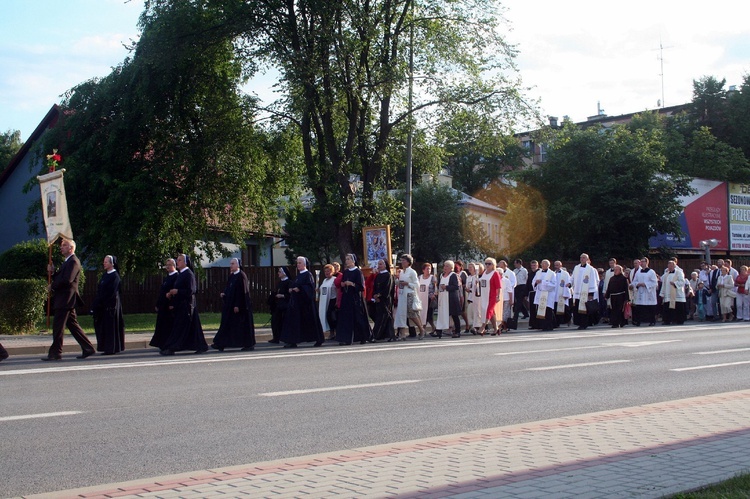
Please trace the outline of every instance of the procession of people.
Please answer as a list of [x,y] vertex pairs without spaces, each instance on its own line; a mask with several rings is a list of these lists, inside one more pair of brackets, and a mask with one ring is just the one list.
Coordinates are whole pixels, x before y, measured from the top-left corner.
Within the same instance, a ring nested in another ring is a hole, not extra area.
[[[623,267],[610,257],[608,269],[594,268],[587,253],[582,254],[570,273],[559,260],[530,261],[528,267],[517,258],[511,271],[507,261],[490,258],[467,263],[446,259],[439,274],[430,263],[423,263],[420,276],[412,267],[415,259],[406,252],[400,256],[398,270],[382,259],[373,263],[367,279],[353,253],[345,256],[343,273],[337,263],[323,266],[324,278],[318,283],[305,256],[297,256],[294,276],[286,266],[278,269],[279,282],[268,298],[272,336],[269,342],[293,349],[306,342],[320,348],[328,338],[343,346],[358,343],[423,339],[428,332],[431,336],[496,335],[517,329],[519,316],[529,320],[527,329],[549,331],[571,324],[581,330],[603,322],[613,328],[682,324],[686,321],[750,321],[750,293],[748,266],[735,270],[730,259],[719,259],[712,265],[702,261],[699,269],[686,273],[673,257],[661,276],[651,268],[648,257],[635,258],[632,268]],[[79,288],[81,264],[75,254],[75,241],[63,239],[59,249],[65,259],[59,269],[49,264],[51,303],[54,314],[52,344],[44,361],[61,360],[64,329],[68,329],[81,348],[80,360],[98,353],[112,356],[125,350],[125,331],[122,307],[122,283],[116,256],[106,255],[102,262],[103,270],[91,308],[97,344],[95,348],[77,322],[76,307],[83,306]],[[154,334],[150,342],[163,356],[182,351],[204,353],[208,348],[197,307],[197,281],[188,255],[165,260],[166,275],[156,298]],[[221,323],[209,347],[222,352],[226,349],[255,350],[256,342],[250,283],[239,258],[232,258],[225,288],[220,294],[222,303]],[[8,357],[7,351],[0,345],[0,361]]]

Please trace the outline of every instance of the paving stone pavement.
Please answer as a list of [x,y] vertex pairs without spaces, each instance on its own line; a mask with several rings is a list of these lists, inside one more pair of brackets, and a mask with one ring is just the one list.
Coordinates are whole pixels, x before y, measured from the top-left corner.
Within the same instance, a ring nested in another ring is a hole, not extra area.
[[499,497],[530,498],[659,497],[720,481],[750,469],[750,390],[745,390],[461,433],[320,454],[145,479],[31,496],[37,498],[83,498],[138,497],[161,498],[222,497],[327,498],[336,497],[477,498]]

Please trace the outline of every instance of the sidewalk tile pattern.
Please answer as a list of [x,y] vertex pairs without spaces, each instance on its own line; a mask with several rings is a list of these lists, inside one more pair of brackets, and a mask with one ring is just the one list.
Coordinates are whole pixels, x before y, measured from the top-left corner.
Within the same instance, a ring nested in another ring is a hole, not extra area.
[[82,498],[132,497],[174,498],[203,497],[272,497],[276,498],[385,497],[429,498],[550,497],[659,497],[726,479],[750,468],[750,390],[745,390],[442,436],[321,454],[57,492],[29,497]]

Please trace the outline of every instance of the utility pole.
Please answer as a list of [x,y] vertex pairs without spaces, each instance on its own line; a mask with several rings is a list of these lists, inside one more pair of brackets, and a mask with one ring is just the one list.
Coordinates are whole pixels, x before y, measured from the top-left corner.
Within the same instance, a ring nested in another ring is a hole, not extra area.
[[409,51],[409,67],[408,100],[409,126],[408,132],[406,151],[406,211],[405,226],[404,249],[405,253],[411,253],[412,217],[412,169],[413,149],[412,145],[413,137],[413,118],[412,114],[413,108],[413,86],[414,64],[414,0],[412,0],[412,15],[410,28]]

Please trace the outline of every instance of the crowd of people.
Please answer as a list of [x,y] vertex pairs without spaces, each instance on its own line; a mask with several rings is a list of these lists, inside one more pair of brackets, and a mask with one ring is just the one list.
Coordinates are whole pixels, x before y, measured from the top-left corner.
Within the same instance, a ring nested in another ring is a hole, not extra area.
[[[532,260],[527,269],[522,260],[516,259],[511,270],[506,261],[487,258],[466,264],[446,259],[439,274],[430,262],[422,264],[418,275],[411,254],[401,254],[395,273],[386,260],[379,260],[366,279],[353,253],[345,256],[343,270],[337,262],[323,267],[324,278],[317,284],[307,257],[297,257],[294,277],[287,267],[278,268],[278,286],[270,295],[272,342],[290,349],[307,342],[318,348],[327,340],[343,345],[382,341],[402,341],[411,336],[421,341],[425,336],[496,335],[518,327],[518,318],[528,319],[528,328],[546,331],[573,324],[582,330],[604,321],[613,328],[662,324],[683,324],[686,320],[707,321],[750,321],[750,290],[746,265],[734,270],[731,260],[718,259],[713,265],[704,262],[688,276],[673,257],[661,276],[651,268],[647,257],[634,260],[631,268],[621,266],[611,257],[608,269],[594,268],[585,252],[571,272],[560,261]],[[53,318],[53,342],[44,361],[61,360],[64,328],[68,329],[82,348],[81,360],[97,352],[110,356],[124,350],[125,341],[121,297],[121,284],[116,257],[107,254],[102,263],[103,271],[91,309],[97,341],[95,349],[77,322],[76,307],[83,304],[77,287],[82,267],[75,253],[75,241],[63,240],[59,248],[65,259],[59,270],[50,265]],[[167,356],[186,350],[202,353],[209,350],[196,306],[197,283],[187,254],[165,261],[166,274],[156,301],[156,326],[150,344]],[[210,347],[223,352],[228,347],[252,352],[256,344],[249,281],[236,257],[230,261],[230,274],[221,296],[223,305],[220,326]],[[9,355],[0,344],[0,361]]]

